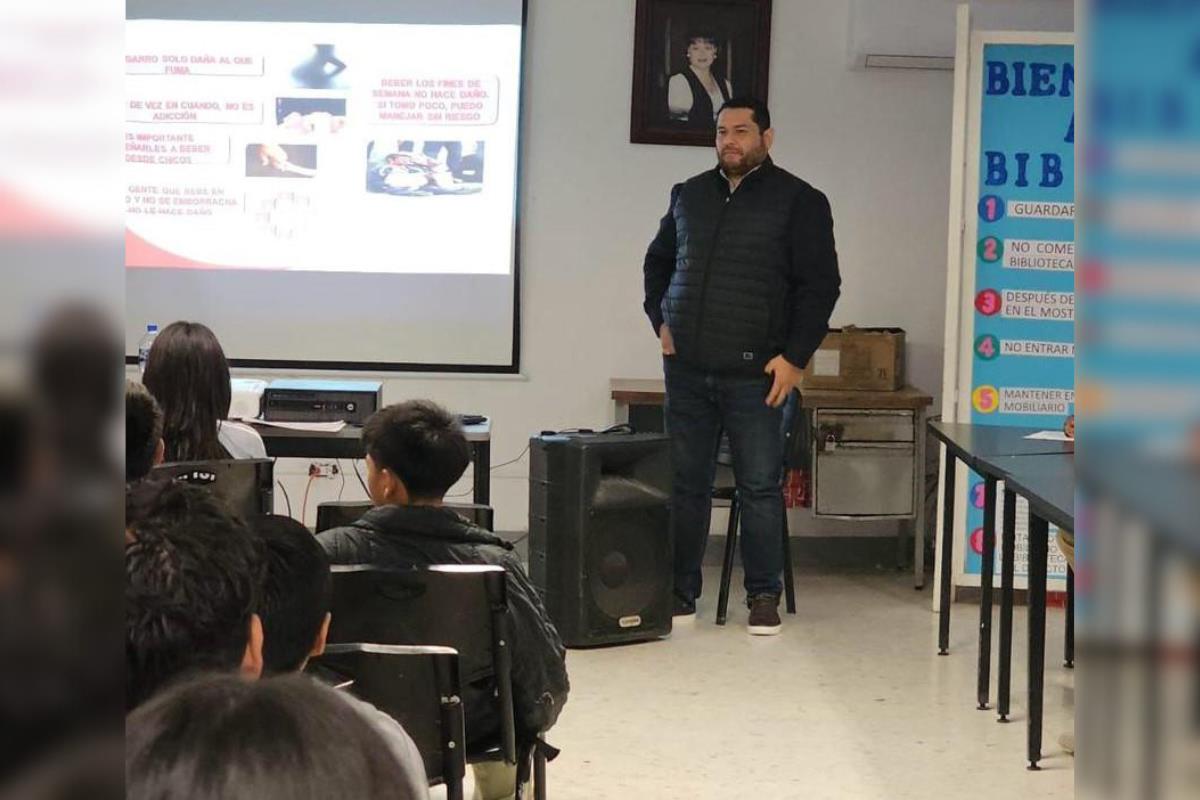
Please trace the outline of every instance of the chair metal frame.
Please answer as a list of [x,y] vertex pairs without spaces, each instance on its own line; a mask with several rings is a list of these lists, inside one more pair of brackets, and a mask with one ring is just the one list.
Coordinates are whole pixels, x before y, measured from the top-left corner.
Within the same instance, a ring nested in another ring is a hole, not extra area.
[[[431,662],[434,681],[433,691],[440,711],[439,728],[441,732],[439,762],[442,766],[440,780],[447,788],[447,800],[464,800],[464,781],[467,762],[466,755],[465,715],[462,699],[458,651],[452,648],[437,646],[394,645],[371,643],[343,643],[328,645],[321,659],[337,663],[338,656],[351,655],[378,655],[408,658],[428,658]],[[391,715],[386,703],[382,703],[368,691],[361,694],[353,689],[359,681],[348,675],[350,679],[344,688]]]

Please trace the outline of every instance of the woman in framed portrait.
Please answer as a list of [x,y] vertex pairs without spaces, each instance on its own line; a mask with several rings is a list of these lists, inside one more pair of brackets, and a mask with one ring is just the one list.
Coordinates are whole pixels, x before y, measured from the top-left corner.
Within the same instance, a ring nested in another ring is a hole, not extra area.
[[721,74],[725,71],[719,66],[720,52],[716,36],[698,33],[688,37],[686,55],[687,67],[670,77],[668,84],[667,101],[669,115],[673,121],[685,123],[689,128],[707,130],[714,128],[716,116],[724,102],[734,95],[730,81]]

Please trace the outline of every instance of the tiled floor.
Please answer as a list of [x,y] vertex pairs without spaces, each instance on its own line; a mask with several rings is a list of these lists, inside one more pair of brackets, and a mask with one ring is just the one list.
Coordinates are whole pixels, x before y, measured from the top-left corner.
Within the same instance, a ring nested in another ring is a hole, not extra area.
[[[785,798],[1066,798],[1073,796],[1073,760],[1059,750],[1058,735],[1071,727],[1073,672],[1061,668],[1063,611],[1051,608],[1048,622],[1045,745],[1041,773],[1025,770],[1025,612],[1017,608],[1014,627],[1013,722],[998,725],[994,712],[975,710],[977,606],[955,605],[949,657],[936,656],[937,619],[930,609],[930,588],[914,592],[908,574],[884,573],[859,575],[798,575],[798,615],[784,617],[785,631],[776,638],[752,638],[745,633],[745,608],[734,609],[727,627],[714,626],[715,591],[701,599],[697,621],[677,626],[670,639],[651,643],[569,652],[572,697],[548,739],[564,751],[549,767],[547,786],[552,800],[600,800],[608,798],[768,799]],[[715,588],[715,571],[706,583]]]

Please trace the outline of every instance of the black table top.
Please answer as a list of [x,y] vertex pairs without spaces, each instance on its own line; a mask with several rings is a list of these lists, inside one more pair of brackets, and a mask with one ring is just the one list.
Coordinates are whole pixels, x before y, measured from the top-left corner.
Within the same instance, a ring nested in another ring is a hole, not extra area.
[[1006,487],[1026,499],[1034,513],[1058,527],[1070,532],[1074,531],[1075,470],[1073,454],[1024,455],[985,457],[980,465],[989,473],[1003,480]]
[[949,423],[935,420],[928,423],[929,430],[958,458],[977,471],[986,457],[1005,456],[1070,454],[1074,452],[1074,442],[1067,442],[1025,439],[1025,436],[1044,430],[1044,428],[978,425],[965,423]]

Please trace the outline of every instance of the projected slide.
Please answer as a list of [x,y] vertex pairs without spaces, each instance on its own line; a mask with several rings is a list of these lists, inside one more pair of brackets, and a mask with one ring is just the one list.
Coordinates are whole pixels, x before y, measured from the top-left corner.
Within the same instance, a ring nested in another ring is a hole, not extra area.
[[284,271],[391,274],[510,274],[513,263],[520,30],[516,25],[462,25],[144,20],[131,21],[126,30],[126,265],[131,268]]

